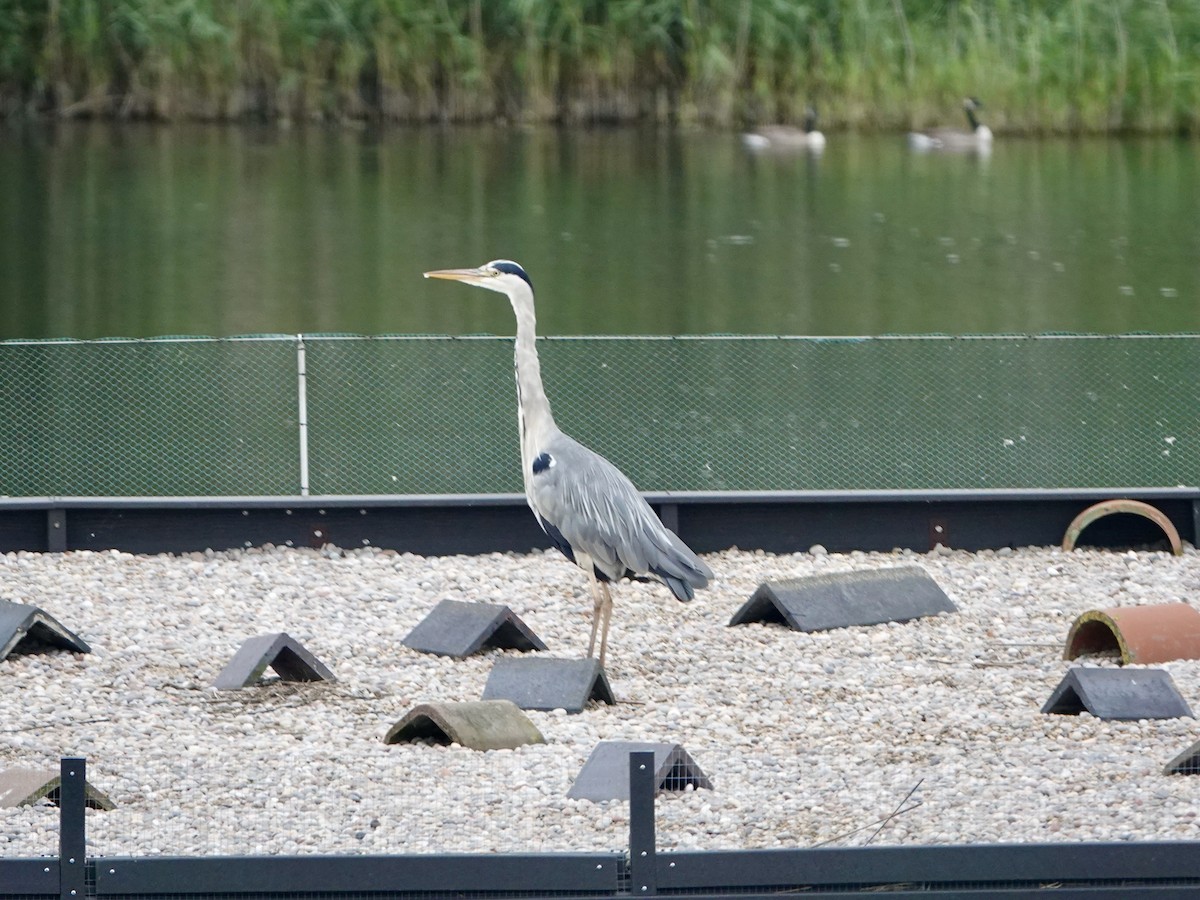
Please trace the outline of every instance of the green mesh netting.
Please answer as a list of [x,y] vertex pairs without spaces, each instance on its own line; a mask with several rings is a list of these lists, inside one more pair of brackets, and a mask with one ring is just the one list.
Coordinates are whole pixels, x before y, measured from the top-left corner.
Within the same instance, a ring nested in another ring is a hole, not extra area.
[[[806,339],[802,338],[550,338],[540,342],[543,372],[559,426],[620,465],[643,490],[826,490],[1161,487],[1200,482],[1200,336],[1064,337]],[[265,340],[209,340],[0,344],[0,495],[66,495],[295,494],[300,484],[296,338]],[[520,491],[510,338],[358,338],[306,336],[309,483],[313,494],[482,493]]]
[[0,343],[0,494],[14,496],[237,495],[295,493],[298,454],[295,352],[293,344],[277,341],[164,341]]

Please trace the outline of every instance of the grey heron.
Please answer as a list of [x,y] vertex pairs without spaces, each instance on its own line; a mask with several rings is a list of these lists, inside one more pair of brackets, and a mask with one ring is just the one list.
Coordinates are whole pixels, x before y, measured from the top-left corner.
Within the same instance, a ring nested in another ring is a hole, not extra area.
[[803,126],[799,128],[786,125],[767,125],[743,134],[742,140],[747,149],[756,151],[773,150],[783,151],[804,149],[819,153],[825,148],[826,139],[823,133],[817,129],[817,114],[814,107],[808,106],[805,111]]
[[912,132],[908,134],[908,143],[912,149],[922,151],[936,150],[949,151],[969,151],[973,150],[985,153],[991,150],[994,135],[988,126],[980,122],[976,114],[983,105],[977,98],[969,97],[963,100],[963,108],[971,129],[967,131],[951,128],[939,128],[924,132]]
[[516,317],[515,370],[522,473],[527,502],[544,532],[561,553],[588,573],[593,609],[588,655],[593,657],[598,628],[600,632],[599,664],[604,665],[612,604],[609,583],[627,577],[655,579],[665,584],[680,602],[693,599],[695,589],[705,587],[713,574],[709,567],[663,524],[627,476],[605,458],[563,433],[556,425],[543,386],[536,343],[534,293],[529,277],[521,266],[509,260],[494,260],[477,268],[449,269],[424,272],[426,278],[454,280],[507,295]]

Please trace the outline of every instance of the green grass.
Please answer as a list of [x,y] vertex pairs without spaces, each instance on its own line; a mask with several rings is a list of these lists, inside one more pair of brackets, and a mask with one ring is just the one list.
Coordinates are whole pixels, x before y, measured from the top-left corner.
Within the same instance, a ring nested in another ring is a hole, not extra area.
[[1200,132],[1200,4],[1189,0],[654,0],[0,0],[0,109],[4,114],[185,119],[456,121],[676,121],[728,128],[756,121],[798,121],[806,102],[818,104],[825,128],[898,129],[954,117],[963,94],[984,98],[989,125],[1007,132]]

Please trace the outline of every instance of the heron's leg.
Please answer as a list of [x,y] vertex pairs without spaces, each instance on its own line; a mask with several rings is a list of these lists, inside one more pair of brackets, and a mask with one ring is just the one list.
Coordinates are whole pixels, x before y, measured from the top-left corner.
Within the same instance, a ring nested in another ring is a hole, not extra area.
[[597,578],[590,558],[580,554],[577,559],[582,556],[584,567],[589,577],[589,587],[593,602],[593,611],[588,653],[589,659],[594,655],[595,643],[603,605],[603,598],[601,592],[601,584]]
[[598,611],[597,615],[603,615],[603,621],[599,659],[601,668],[604,667],[606,652],[608,631],[612,612],[613,605],[609,585],[602,582],[599,586],[604,598],[603,609]]

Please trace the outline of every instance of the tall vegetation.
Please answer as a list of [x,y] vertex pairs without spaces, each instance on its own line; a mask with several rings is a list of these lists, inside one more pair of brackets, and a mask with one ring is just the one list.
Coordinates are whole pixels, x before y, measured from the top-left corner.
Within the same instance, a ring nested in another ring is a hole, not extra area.
[[796,121],[807,103],[817,104],[826,127],[903,128],[945,118],[967,92],[984,98],[993,129],[1026,132],[1200,131],[1200,4],[1193,0],[0,0],[0,110],[7,114],[212,119],[450,121],[686,121],[722,127],[766,120]]

